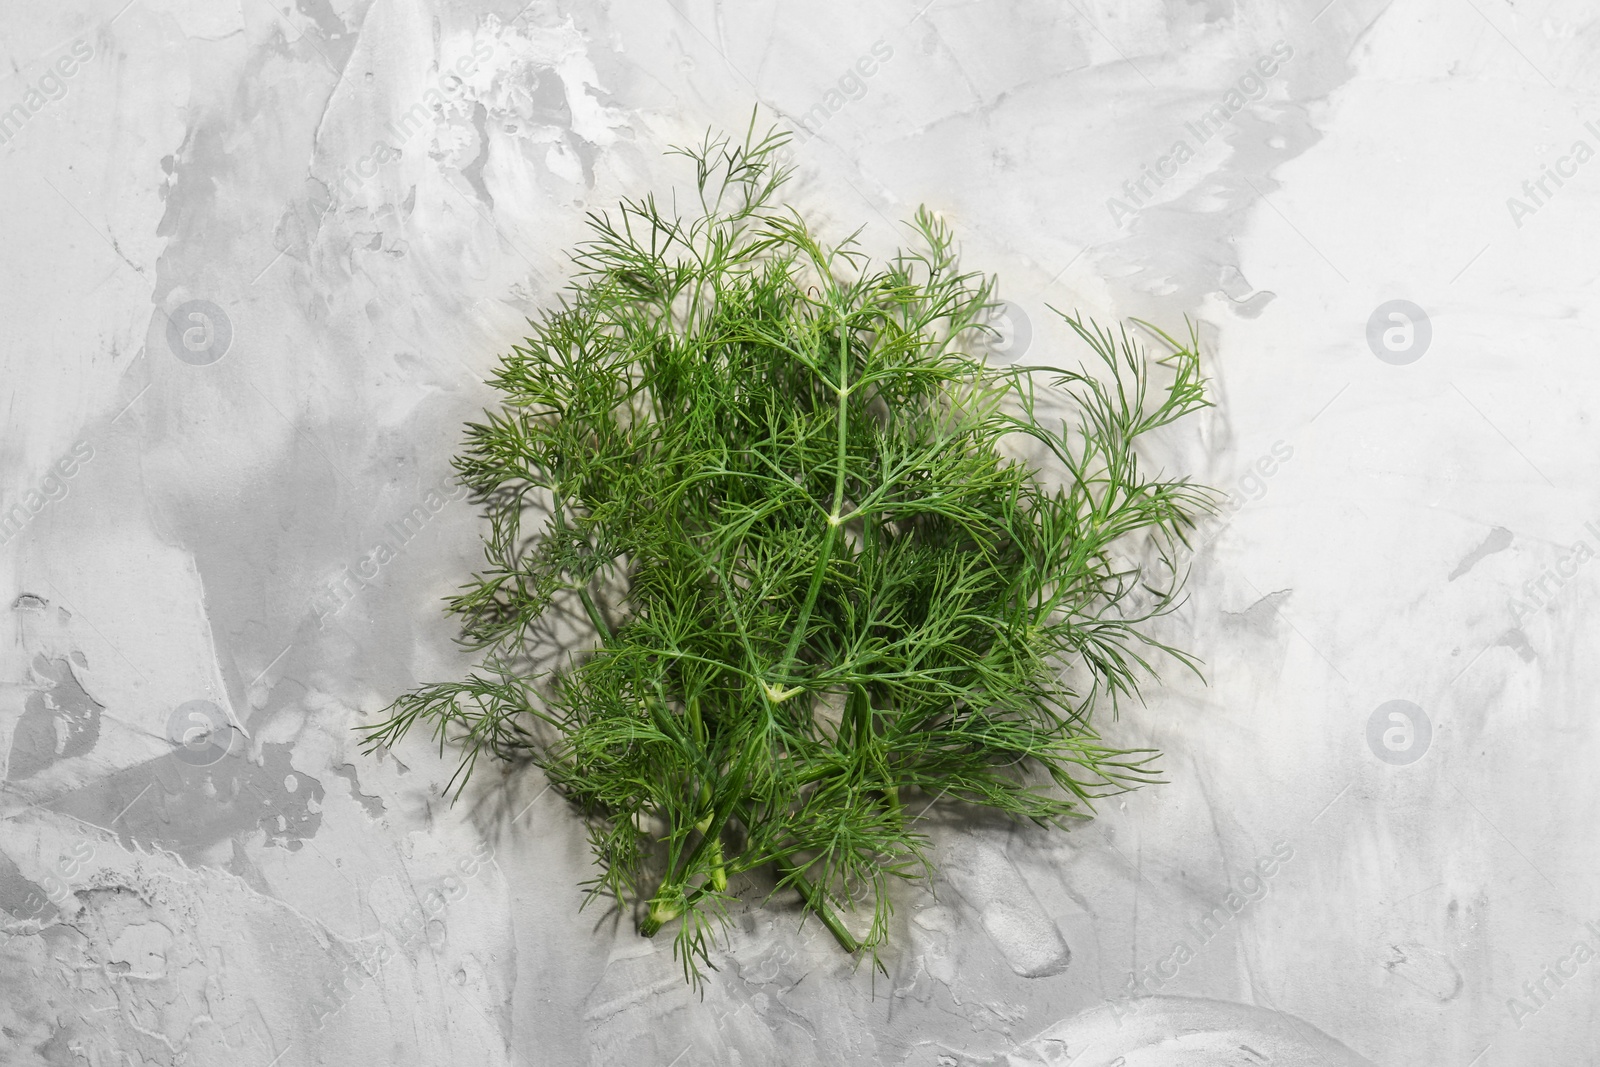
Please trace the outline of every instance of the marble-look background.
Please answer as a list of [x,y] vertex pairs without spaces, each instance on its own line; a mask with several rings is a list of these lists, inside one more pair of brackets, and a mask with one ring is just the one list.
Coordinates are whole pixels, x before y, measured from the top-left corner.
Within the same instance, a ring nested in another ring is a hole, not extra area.
[[[0,124],[4,429],[0,441],[0,1062],[9,1065],[868,1064],[945,1065],[1580,1064],[1600,1045],[1596,662],[1600,452],[1595,446],[1600,20],[1585,0],[823,0],[806,4],[576,0],[11,0],[5,5]],[[559,288],[585,212],[686,178],[664,147],[746,124],[753,106],[798,131],[794,198],[837,237],[863,223],[870,248],[889,249],[920,202],[952,221],[969,265],[998,273],[1033,361],[1081,358],[1047,306],[1200,325],[1218,406],[1168,437],[1166,459],[1235,496],[1193,562],[1192,598],[1169,629],[1207,661],[1208,685],[1178,671],[1113,733],[1164,748],[1170,784],[1127,797],[1072,834],[931,822],[943,871],[935,895],[905,891],[885,976],[852,967],[823,932],[781,904],[736,915],[703,1000],[686,990],[669,950],[609,914],[576,911],[589,867],[583,827],[534,772],[444,799],[452,762],[418,736],[384,759],[361,755],[351,729],[409,686],[465,669],[438,603],[477,561],[479,525],[447,468],[463,423],[493,399],[482,377]],[[239,749],[215,763],[171,741],[210,722]]]

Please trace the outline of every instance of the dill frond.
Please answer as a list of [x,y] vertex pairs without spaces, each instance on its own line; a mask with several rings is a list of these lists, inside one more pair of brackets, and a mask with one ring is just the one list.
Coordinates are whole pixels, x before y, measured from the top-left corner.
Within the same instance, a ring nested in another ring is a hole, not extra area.
[[[486,510],[485,567],[448,603],[482,662],[466,681],[429,684],[394,701],[387,721],[364,728],[369,751],[423,725],[463,752],[457,796],[481,758],[535,762],[587,819],[598,871],[590,892],[640,910],[647,937],[672,923],[686,978],[698,984],[735,875],[765,867],[852,952],[875,961],[891,926],[894,881],[927,877],[930,857],[916,818],[930,805],[978,805],[1046,825],[1089,814],[1094,800],[1158,780],[1153,751],[1111,748],[1094,731],[1096,709],[1138,694],[1158,652],[1194,669],[1192,657],[1152,637],[1148,623],[1178,603],[1180,545],[1216,497],[1206,488],[1144,471],[1137,440],[1205,405],[1196,331],[1181,340],[1147,326],[1171,351],[1152,359],[1132,335],[1062,315],[1098,359],[1092,372],[990,366],[976,351],[994,301],[995,279],[960,269],[950,229],[925,209],[915,213],[916,246],[876,265],[850,239],[829,245],[776,199],[788,175],[775,159],[784,135],[755,135],[754,119],[742,142],[717,137],[678,151],[694,163],[699,212],[683,219],[648,196],[589,217],[592,237],[574,252],[575,283],[492,376],[504,404],[471,427],[456,469]],[[562,616],[583,620],[594,640],[550,669],[536,667]],[[1045,396],[1074,415],[1056,426],[1036,414]],[[1025,444],[1052,470],[1014,458]],[[1127,565],[1131,545],[1154,563]]]

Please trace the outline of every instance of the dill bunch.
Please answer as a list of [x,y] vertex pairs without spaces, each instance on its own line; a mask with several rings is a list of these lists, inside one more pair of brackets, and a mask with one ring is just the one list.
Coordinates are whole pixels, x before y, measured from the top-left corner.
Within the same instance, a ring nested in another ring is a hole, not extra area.
[[[789,172],[775,158],[785,135],[757,136],[753,122],[742,143],[721,137],[675,151],[694,163],[698,208],[685,218],[646,197],[588,217],[593,237],[574,250],[575,282],[492,376],[504,405],[470,428],[456,469],[487,511],[486,565],[448,604],[482,661],[466,680],[426,685],[395,700],[387,721],[364,728],[367,749],[393,745],[419,722],[463,751],[457,796],[481,756],[536,764],[586,818],[598,872],[589,890],[634,910],[647,937],[676,922],[675,953],[696,985],[736,874],[764,870],[850,952],[877,957],[891,924],[893,880],[929,876],[927,842],[916,821],[933,804],[978,806],[1056,826],[1105,797],[1157,779],[1153,752],[1106,746],[1090,723],[1096,707],[1137,693],[1155,651],[1196,663],[1146,632],[1149,620],[1173,607],[1181,586],[1178,545],[1215,499],[1210,489],[1145,473],[1134,450],[1138,438],[1206,404],[1194,328],[1184,343],[1144,324],[1171,351],[1149,359],[1135,338],[1062,315],[1100,360],[1096,373],[987,365],[979,348],[995,305],[993,278],[960,270],[948,227],[924,208],[915,213],[916,246],[876,265],[851,239],[828,245],[776,197]],[[584,621],[556,660],[540,659],[569,615]],[[1074,416],[1055,425],[1035,412],[1041,400]]]

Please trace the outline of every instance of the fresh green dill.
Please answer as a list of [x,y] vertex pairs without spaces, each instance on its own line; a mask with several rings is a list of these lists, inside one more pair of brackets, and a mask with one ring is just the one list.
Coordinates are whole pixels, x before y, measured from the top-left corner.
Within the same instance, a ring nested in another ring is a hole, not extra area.
[[[591,893],[637,909],[645,936],[676,922],[675,952],[697,984],[735,875],[763,870],[851,952],[877,958],[890,926],[893,880],[930,874],[927,840],[916,821],[930,805],[977,805],[1046,825],[1084,814],[1094,799],[1157,780],[1153,752],[1104,745],[1090,722],[1097,708],[1137,694],[1154,651],[1195,662],[1150,634],[1149,622],[1178,603],[1180,544],[1215,497],[1200,485],[1147,475],[1136,452],[1137,439],[1205,405],[1195,330],[1183,342],[1142,323],[1169,351],[1151,359],[1134,336],[1062,315],[1100,360],[1095,372],[989,364],[980,351],[996,301],[993,278],[960,271],[949,228],[925,208],[915,213],[916,247],[875,265],[853,239],[827,244],[776,197],[789,174],[775,159],[783,134],[757,135],[753,125],[742,142],[717,137],[677,151],[694,163],[699,208],[685,219],[648,196],[589,218],[593,237],[575,250],[576,281],[492,376],[504,405],[470,428],[458,474],[487,510],[486,565],[448,604],[482,663],[466,680],[426,685],[395,700],[388,720],[365,728],[367,747],[392,746],[419,721],[464,754],[453,783],[458,796],[480,756],[535,763],[587,819],[598,872]],[[562,614],[579,614],[586,633],[552,666],[537,659]]]

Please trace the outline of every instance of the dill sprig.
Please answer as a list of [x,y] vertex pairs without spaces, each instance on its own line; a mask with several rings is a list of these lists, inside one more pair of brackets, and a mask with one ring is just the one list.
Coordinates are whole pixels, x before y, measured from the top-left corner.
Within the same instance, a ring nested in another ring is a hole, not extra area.
[[[1207,488],[1146,473],[1135,450],[1137,439],[1206,404],[1194,328],[1183,342],[1142,323],[1170,352],[1150,359],[1135,338],[1059,312],[1100,360],[1096,372],[989,366],[978,346],[996,303],[994,278],[959,270],[950,229],[924,208],[915,213],[916,246],[876,265],[851,238],[829,245],[776,198],[789,173],[775,159],[785,135],[757,136],[753,122],[742,143],[722,137],[676,151],[694,163],[698,210],[683,218],[648,196],[588,217],[593,236],[574,251],[575,282],[492,376],[504,405],[470,428],[456,469],[487,512],[486,565],[448,604],[482,663],[465,681],[426,685],[397,699],[386,722],[365,728],[367,749],[394,744],[419,721],[464,754],[452,783],[459,797],[480,756],[535,763],[587,819],[598,872],[590,892],[639,909],[645,936],[677,922],[675,952],[697,984],[735,875],[764,868],[851,952],[877,957],[890,927],[893,881],[931,873],[919,815],[933,804],[981,806],[1046,825],[1092,811],[1093,800],[1157,780],[1153,752],[1105,745],[1090,722],[1097,707],[1136,695],[1158,651],[1193,669],[1194,660],[1150,635],[1146,624],[1177,604],[1179,544],[1215,498]],[[570,614],[586,629],[553,664],[538,659]],[[1055,426],[1041,408],[1072,413]]]

